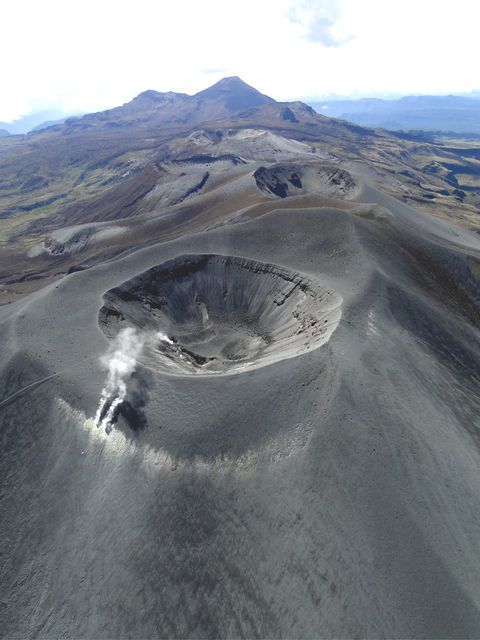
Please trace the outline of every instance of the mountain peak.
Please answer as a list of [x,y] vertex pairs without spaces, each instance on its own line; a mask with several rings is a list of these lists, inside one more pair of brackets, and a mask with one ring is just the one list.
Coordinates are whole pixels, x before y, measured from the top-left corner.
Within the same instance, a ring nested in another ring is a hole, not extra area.
[[239,111],[271,103],[276,103],[274,99],[261,93],[237,76],[232,76],[223,78],[210,87],[197,93],[194,97],[200,100],[212,100],[224,102],[226,107],[231,111]]
[[228,76],[230,77],[225,77],[221,79],[211,86],[210,89],[215,87],[219,88],[232,89],[242,89],[240,88],[254,89],[245,82],[238,76]]

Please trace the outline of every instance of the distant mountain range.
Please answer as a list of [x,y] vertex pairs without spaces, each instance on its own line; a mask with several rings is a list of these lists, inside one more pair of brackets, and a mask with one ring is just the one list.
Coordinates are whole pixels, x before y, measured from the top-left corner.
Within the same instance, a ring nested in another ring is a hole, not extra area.
[[275,100],[261,93],[237,77],[229,77],[221,80],[214,85],[192,96],[182,93],[148,90],[141,93],[129,102],[121,106],[101,112],[90,114],[78,119],[66,122],[70,128],[85,128],[101,124],[115,128],[129,126],[135,123],[140,125],[139,114],[143,121],[152,119],[164,125],[189,125],[228,117],[233,114],[264,106],[277,104]]
[[359,125],[397,131],[401,130],[405,131],[417,129],[446,132],[480,134],[480,98],[474,98],[449,95],[451,96],[407,96],[400,99],[388,100],[369,98],[364,98],[357,100],[341,100],[309,102],[310,106],[323,115],[345,119]]
[[67,118],[77,114],[66,114],[56,108],[51,110],[34,111],[11,122],[0,122],[0,137],[11,135],[25,134],[31,131],[37,131],[48,127],[54,125],[63,123]]
[[[183,93],[167,92],[159,92],[152,90],[144,91],[127,104],[105,111],[89,115],[83,120],[82,124],[119,118],[127,120],[139,112],[156,112],[161,106],[166,122],[182,123],[209,120],[228,116],[234,112],[275,103],[273,99],[263,94],[246,84],[238,77],[225,78],[215,85],[192,96]],[[0,137],[12,134],[23,134],[33,131],[39,131],[46,128],[63,123],[70,118],[83,114],[66,114],[57,110],[32,112],[10,123],[0,122]]]
[[[371,98],[316,101],[306,102],[321,115],[340,118],[365,127],[382,128],[393,131],[403,131],[420,130],[471,134],[480,135],[480,94],[472,96],[406,96],[399,99],[385,99]],[[236,77],[224,79],[217,85],[191,96],[184,93],[145,91],[125,105],[100,113],[114,115],[129,112],[160,107],[171,113],[171,121],[178,121],[183,117],[184,121],[200,121],[228,115],[234,105],[228,103],[233,92],[236,96],[235,111],[274,103],[273,99],[248,86]],[[66,114],[56,109],[33,112],[9,123],[0,122],[0,137],[36,131],[65,122],[70,117],[83,115],[78,113]],[[244,102],[238,102],[238,93]],[[216,113],[212,101],[217,103]],[[208,102],[208,114],[205,106]]]

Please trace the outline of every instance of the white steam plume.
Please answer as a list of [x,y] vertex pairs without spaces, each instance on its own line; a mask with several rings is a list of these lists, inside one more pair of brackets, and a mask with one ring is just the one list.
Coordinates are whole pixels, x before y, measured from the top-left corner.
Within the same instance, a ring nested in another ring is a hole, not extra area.
[[156,334],[157,336],[157,338],[161,341],[169,344],[172,345],[174,344],[173,340],[168,337],[167,335],[160,331]]
[[95,417],[96,426],[109,430],[117,408],[125,399],[127,391],[127,380],[136,368],[137,358],[143,346],[143,341],[134,328],[126,328],[120,331],[112,348],[101,358],[101,362],[108,370],[108,376],[102,392],[99,405]]

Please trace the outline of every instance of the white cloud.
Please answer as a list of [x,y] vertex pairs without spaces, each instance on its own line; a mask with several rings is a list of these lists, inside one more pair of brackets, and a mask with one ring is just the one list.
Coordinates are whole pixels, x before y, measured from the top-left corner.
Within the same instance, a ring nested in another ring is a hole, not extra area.
[[341,18],[342,13],[340,4],[338,0],[304,0],[293,3],[289,10],[287,15],[292,22],[300,25],[305,31],[305,36],[307,40],[320,43],[327,47],[338,47],[345,43],[349,38],[336,33],[336,28]]
[[479,6],[470,0],[457,0],[455,7],[437,0],[404,0],[400,3],[386,0],[309,0],[243,0],[242,4],[217,0],[177,0],[173,2],[154,0],[81,0],[3,0],[0,51],[2,66],[0,120],[9,120],[34,108],[53,105],[76,111],[100,110],[126,102],[145,89],[170,90],[193,93],[211,84],[224,75],[238,75],[261,91],[279,99],[294,99],[314,95],[386,92],[457,92],[480,88],[477,71]]

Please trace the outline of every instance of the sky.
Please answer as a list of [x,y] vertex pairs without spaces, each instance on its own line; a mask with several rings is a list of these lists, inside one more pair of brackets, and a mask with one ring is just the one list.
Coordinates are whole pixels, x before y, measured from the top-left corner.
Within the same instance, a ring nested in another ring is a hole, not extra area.
[[194,93],[226,76],[237,75],[259,90],[279,100],[313,99],[332,95],[351,96],[464,93],[480,89],[478,66],[478,26],[480,22],[480,3],[475,0],[244,0],[81,0],[2,0],[0,7],[2,30],[0,41],[0,121],[9,122],[32,111],[55,107],[68,113],[96,111],[123,104],[145,89]]

